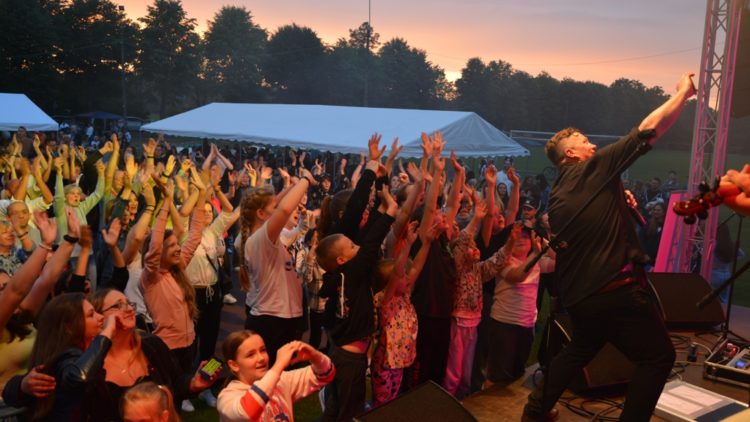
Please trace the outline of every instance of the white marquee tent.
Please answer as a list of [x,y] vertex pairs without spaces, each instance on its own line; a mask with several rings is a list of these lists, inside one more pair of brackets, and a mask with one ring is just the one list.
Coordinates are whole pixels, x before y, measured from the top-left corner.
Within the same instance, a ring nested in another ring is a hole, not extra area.
[[29,132],[38,131],[54,131],[58,130],[59,125],[35,104],[25,94],[20,94],[0,93],[0,131],[16,131],[19,126],[24,126]]
[[528,156],[529,151],[472,112],[418,110],[311,105],[212,103],[202,107],[142,126],[140,130],[189,137],[234,140],[297,148],[315,149],[345,153],[358,153],[366,150],[369,137],[376,131],[384,136],[381,144],[390,145],[394,137],[398,137],[401,145],[406,145],[402,156],[421,156],[420,137],[422,132],[442,131],[449,148],[454,148],[459,157],[494,156]]

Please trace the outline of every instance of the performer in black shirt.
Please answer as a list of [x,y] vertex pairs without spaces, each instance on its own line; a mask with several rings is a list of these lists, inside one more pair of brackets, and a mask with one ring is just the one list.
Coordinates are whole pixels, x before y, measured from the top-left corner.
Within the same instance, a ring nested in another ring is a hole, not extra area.
[[[675,352],[661,317],[644,287],[645,279],[637,267],[643,256],[625,199],[625,195],[619,175],[676,121],[686,101],[696,93],[691,74],[687,73],[679,80],[677,93],[643,120],[640,125],[615,143],[599,150],[578,129],[568,128],[559,132],[548,141],[545,150],[549,158],[559,169],[560,174],[551,192],[549,204],[549,220],[552,231],[566,246],[558,249],[557,270],[560,286],[560,299],[570,315],[574,328],[571,342],[550,364],[543,383],[531,393],[523,415],[523,421],[549,421],[558,418],[554,405],[571,380],[598,352],[607,342],[611,342],[637,366],[629,385],[621,421],[648,421],[675,360]],[[581,213],[575,216],[584,205],[606,183],[604,187]],[[565,230],[560,229],[574,219]]]

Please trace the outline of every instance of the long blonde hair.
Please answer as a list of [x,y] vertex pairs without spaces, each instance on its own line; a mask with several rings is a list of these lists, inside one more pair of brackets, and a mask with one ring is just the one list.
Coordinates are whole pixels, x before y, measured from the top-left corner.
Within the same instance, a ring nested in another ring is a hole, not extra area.
[[181,419],[176,410],[174,404],[173,394],[167,386],[159,385],[149,381],[141,383],[135,385],[126,391],[121,400],[120,406],[121,408],[121,414],[124,418],[126,407],[131,403],[149,400],[157,403],[160,412],[167,411],[169,416],[168,422],[181,422]]
[[[198,310],[196,302],[196,293],[193,285],[183,270],[180,264],[177,264],[167,269],[173,277],[175,281],[183,293],[185,303],[188,308],[189,315],[193,320],[197,320],[198,316]],[[144,242],[141,247],[141,262],[143,267],[151,242],[151,237],[152,233],[150,233]],[[164,241],[173,235],[172,230],[166,230],[164,234]]]
[[241,254],[240,267],[240,283],[244,291],[248,291],[250,287],[249,272],[244,259],[244,246],[248,238],[253,234],[253,230],[256,222],[256,211],[265,207],[274,198],[275,194],[273,187],[266,185],[251,189],[244,194],[241,203],[240,220],[241,242],[239,250]]

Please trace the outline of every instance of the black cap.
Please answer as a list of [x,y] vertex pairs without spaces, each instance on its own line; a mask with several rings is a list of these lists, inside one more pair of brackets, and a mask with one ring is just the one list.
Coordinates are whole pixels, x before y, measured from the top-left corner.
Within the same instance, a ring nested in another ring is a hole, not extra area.
[[540,205],[540,200],[533,198],[526,198],[523,203],[521,207],[527,207],[537,209],[539,209]]

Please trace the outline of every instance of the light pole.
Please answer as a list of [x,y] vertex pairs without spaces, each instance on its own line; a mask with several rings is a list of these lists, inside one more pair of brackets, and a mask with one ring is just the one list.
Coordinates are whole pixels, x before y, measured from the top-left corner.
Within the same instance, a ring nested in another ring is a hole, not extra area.
[[[122,102],[122,117],[125,123],[125,127],[127,127],[127,105],[126,82],[125,64],[124,55],[124,34],[125,30],[124,25],[120,28],[120,56],[121,78]],[[123,5],[119,5],[118,10],[124,14],[125,8]]]
[[370,58],[370,51],[371,25],[371,0],[368,0],[368,24],[367,33],[365,58],[366,62],[365,64],[363,104],[366,108],[368,105],[368,94]]

